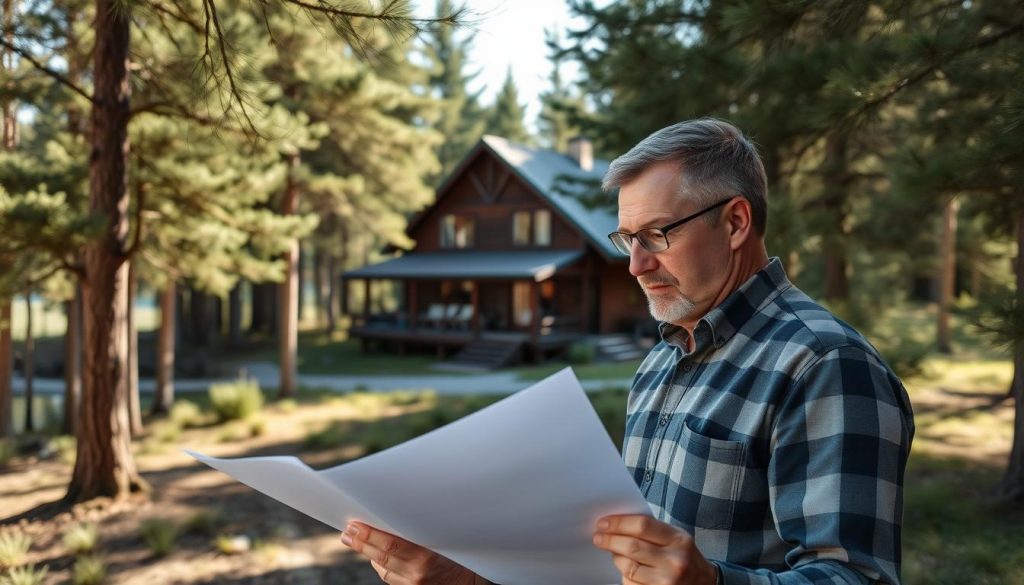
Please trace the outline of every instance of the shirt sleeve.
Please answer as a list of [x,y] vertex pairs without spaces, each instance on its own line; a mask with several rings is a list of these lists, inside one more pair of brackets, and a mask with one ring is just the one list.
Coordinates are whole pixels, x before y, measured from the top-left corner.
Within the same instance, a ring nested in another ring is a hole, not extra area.
[[904,472],[914,430],[909,401],[902,384],[874,352],[853,345],[833,349],[815,360],[796,378],[790,394],[780,406],[775,419],[768,473],[771,506],[775,527],[783,540],[794,545],[785,557],[789,569],[782,572],[759,570],[719,561],[724,585],[775,584],[899,583]]

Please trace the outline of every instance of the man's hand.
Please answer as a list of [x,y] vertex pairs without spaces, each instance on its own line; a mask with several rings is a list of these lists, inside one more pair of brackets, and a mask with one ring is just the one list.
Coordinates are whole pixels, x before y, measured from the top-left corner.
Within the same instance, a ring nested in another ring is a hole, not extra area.
[[382,580],[390,585],[490,585],[487,581],[447,558],[420,546],[362,523],[352,522],[346,528],[341,537],[343,543],[368,559]]
[[600,520],[593,541],[597,547],[612,553],[614,563],[623,576],[623,585],[715,585],[717,580],[717,569],[698,551],[691,536],[682,530],[645,515],[619,515],[605,517]]

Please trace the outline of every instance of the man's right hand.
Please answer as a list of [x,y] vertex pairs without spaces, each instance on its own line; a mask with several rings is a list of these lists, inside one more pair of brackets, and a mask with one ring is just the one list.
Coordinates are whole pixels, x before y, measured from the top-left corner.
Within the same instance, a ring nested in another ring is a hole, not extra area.
[[390,585],[490,585],[490,583],[468,569],[441,555],[401,538],[359,522],[350,522],[340,538],[344,544],[367,558],[382,580]]

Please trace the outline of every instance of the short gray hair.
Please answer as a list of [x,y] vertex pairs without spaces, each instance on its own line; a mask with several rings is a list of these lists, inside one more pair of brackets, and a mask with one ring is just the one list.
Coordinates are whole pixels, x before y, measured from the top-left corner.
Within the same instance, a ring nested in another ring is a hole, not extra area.
[[[727,196],[742,196],[750,203],[754,228],[759,234],[764,235],[767,221],[767,181],[763,164],[753,143],[734,126],[724,121],[710,117],[678,123],[654,132],[623,155],[613,160],[602,182],[602,189],[610,191],[632,181],[654,164],[666,161],[677,161],[683,171],[679,194],[692,197],[701,206],[711,205]],[[715,216],[710,216],[709,221],[715,221]]]

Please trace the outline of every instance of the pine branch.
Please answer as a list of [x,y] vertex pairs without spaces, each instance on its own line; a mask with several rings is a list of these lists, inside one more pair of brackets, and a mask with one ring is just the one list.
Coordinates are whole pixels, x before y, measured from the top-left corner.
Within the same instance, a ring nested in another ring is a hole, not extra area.
[[65,76],[41,63],[31,54],[0,36],[0,45],[17,54],[22,58],[29,62],[33,67],[86,99],[92,104],[95,100],[84,90],[75,84]]
[[[228,52],[228,43],[220,22],[214,0],[203,0],[206,17],[206,51],[205,55],[209,55],[209,28],[211,21],[217,36],[217,42],[229,89],[229,96],[226,110],[231,111],[232,100],[237,100],[243,118],[254,136],[261,136],[260,132],[253,121],[245,104],[245,94],[238,85],[231,67]],[[214,62],[210,54],[211,71],[212,73]]]

